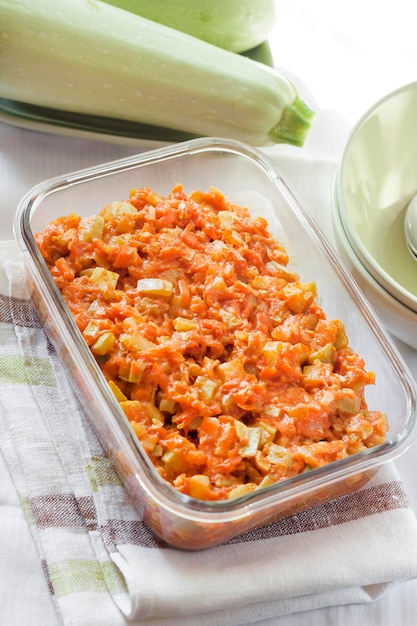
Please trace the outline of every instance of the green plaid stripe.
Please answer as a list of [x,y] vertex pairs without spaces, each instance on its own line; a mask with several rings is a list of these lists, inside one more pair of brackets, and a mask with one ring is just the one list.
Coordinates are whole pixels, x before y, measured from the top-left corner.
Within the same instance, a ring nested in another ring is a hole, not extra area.
[[33,386],[43,386],[56,387],[56,381],[49,359],[45,358],[36,358],[26,357],[19,354],[4,354],[0,356],[0,384],[14,384],[18,385],[27,384]]
[[30,499],[27,495],[23,494],[20,494],[20,498],[23,511],[26,521],[29,526],[35,525],[36,521],[33,514],[32,508],[30,503]]
[[49,579],[57,597],[80,592],[107,593],[109,592],[115,594],[127,592],[126,584],[118,569],[112,561],[108,561],[101,563],[94,560],[80,559],[68,559],[49,563],[48,564]]
[[121,482],[118,475],[115,470],[113,465],[109,459],[101,455],[94,455],[86,465],[86,472],[93,492],[97,492],[101,486],[121,486]]

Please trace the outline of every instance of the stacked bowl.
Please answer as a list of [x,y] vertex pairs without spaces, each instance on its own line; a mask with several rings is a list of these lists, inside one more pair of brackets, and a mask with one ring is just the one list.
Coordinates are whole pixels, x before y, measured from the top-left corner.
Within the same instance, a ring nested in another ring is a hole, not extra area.
[[417,81],[398,89],[381,99],[364,114],[352,130],[342,154],[333,185],[332,214],[337,246],[350,271],[387,329],[395,336],[417,350],[417,261],[408,249],[405,233],[404,222],[407,206],[417,192]]

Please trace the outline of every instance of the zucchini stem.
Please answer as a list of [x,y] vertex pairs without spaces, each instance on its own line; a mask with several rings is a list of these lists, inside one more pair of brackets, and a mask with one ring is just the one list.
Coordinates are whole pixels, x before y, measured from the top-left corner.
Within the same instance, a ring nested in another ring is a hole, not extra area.
[[268,134],[275,143],[285,143],[297,146],[303,146],[307,134],[315,117],[315,112],[308,106],[304,100],[297,96],[292,104],[286,105],[281,118],[279,122],[270,130]]

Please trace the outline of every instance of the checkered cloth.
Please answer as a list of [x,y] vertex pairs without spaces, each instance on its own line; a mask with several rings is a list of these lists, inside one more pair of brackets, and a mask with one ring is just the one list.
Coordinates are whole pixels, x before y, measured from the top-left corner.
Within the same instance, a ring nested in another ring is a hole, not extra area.
[[417,523],[393,466],[389,464],[361,490],[231,540],[223,545],[200,552],[183,552],[163,545],[147,528],[131,504],[119,479],[94,435],[57,355],[45,334],[34,307],[27,294],[21,257],[14,243],[5,242],[0,247],[0,448],[15,484],[38,551],[59,618],[64,625],[122,625],[127,624],[229,626],[254,623],[263,619],[309,609],[348,603],[367,602],[381,595],[390,583],[417,577]]

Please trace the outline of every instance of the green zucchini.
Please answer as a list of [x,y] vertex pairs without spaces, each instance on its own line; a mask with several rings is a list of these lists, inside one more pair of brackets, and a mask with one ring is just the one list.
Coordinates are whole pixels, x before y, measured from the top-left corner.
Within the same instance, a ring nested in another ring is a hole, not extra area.
[[276,24],[276,0],[119,0],[102,0],[108,3],[201,39],[222,48],[239,53],[249,50],[257,46],[267,39]]
[[263,145],[280,142],[302,145],[314,114],[299,96],[296,87],[282,75],[258,62],[214,46],[198,39],[97,0],[11,0],[0,0],[0,98],[58,110],[117,119],[168,128],[201,136],[219,136],[237,139],[253,145]]

